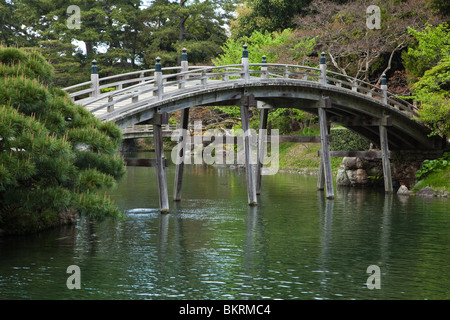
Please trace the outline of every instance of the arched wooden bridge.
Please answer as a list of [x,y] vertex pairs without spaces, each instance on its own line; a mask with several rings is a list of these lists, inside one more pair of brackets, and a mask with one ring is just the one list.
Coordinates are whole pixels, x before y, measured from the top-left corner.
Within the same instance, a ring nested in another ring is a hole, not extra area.
[[[329,122],[338,123],[362,135],[380,148],[383,165],[385,188],[386,192],[393,192],[389,155],[390,150],[439,150],[444,148],[445,139],[438,137],[429,137],[430,130],[417,120],[417,114],[414,106],[388,92],[385,77],[379,87],[348,76],[327,70],[324,52],[321,57],[319,68],[303,66],[266,63],[265,58],[258,64],[249,64],[247,47],[244,46],[241,64],[218,66],[188,66],[187,51],[183,49],[181,67],[162,68],[159,57],[153,69],[127,73],[103,78],[99,78],[95,60],[92,67],[91,81],[72,86],[64,89],[75,102],[84,106],[102,121],[112,121],[123,128],[142,123],[153,124],[161,211],[169,210],[162,141],[162,125],[167,124],[167,114],[182,109],[181,128],[187,129],[189,108],[199,106],[240,106],[243,132],[249,129],[248,107],[257,107],[261,109],[260,129],[266,129],[268,110],[275,108],[298,108],[319,116],[321,142],[322,146],[318,188],[326,190],[327,198],[334,198],[328,142]],[[260,164],[254,168],[249,162],[249,137],[244,134],[244,145],[246,152],[247,183],[249,205],[256,205],[260,180]],[[174,200],[180,200],[183,164],[177,165]]]

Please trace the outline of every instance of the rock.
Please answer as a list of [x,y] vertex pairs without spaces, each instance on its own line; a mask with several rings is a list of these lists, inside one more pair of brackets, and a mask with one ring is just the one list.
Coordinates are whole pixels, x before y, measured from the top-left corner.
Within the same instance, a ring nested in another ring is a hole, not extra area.
[[401,185],[397,192],[397,195],[409,195],[410,193],[408,189],[405,185]]
[[358,158],[354,157],[344,157],[342,162],[346,170],[350,170],[357,169],[356,159]]
[[364,169],[365,165],[365,161],[362,161],[364,160],[360,158],[356,158],[355,165],[357,169]]
[[367,184],[368,182],[368,177],[367,172],[363,169],[358,169],[356,170],[345,170],[345,174],[346,174],[349,180],[351,185],[358,185],[362,186]]
[[427,186],[427,187],[421,190],[416,193],[417,196],[426,197],[434,197],[435,192],[434,191],[434,190]]
[[346,173],[346,170],[342,169],[339,169],[337,173],[337,176],[336,181],[337,185],[342,186],[347,186],[351,184],[351,183]]
[[351,184],[354,184],[356,180],[356,171],[354,170],[347,170],[349,169],[345,170],[345,173],[349,180]]
[[448,192],[445,190],[438,190],[436,194],[437,197],[448,197]]
[[368,177],[367,172],[363,169],[357,169],[356,172],[356,183],[360,185],[364,185],[368,183]]

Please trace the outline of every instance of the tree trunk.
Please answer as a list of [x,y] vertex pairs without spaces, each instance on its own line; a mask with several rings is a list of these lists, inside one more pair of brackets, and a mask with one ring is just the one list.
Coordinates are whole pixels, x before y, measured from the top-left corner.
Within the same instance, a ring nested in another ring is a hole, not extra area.
[[[179,42],[180,46],[184,41],[185,37],[186,22],[189,16],[180,15],[179,32]],[[180,0],[180,7],[184,7],[187,0]],[[178,65],[179,65],[181,61],[181,57],[178,57]]]
[[94,52],[93,51],[93,42],[91,41],[83,41],[85,42],[86,52],[86,57],[88,57],[88,58],[92,56]]
[[[179,41],[180,45],[184,40],[185,36],[185,26],[188,16],[182,15],[180,15],[179,34]],[[180,7],[184,8],[187,0],[180,0]]]

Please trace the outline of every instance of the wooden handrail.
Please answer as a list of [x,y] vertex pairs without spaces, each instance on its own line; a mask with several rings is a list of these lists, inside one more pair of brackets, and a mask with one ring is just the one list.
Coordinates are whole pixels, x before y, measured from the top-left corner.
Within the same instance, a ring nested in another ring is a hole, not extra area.
[[[128,109],[144,94],[154,92],[155,98],[146,98],[147,101],[159,100],[157,92],[161,92],[161,99],[184,93],[190,90],[215,85],[217,81],[225,82],[230,81],[242,81],[243,64],[232,64],[220,66],[192,66],[183,72],[181,67],[174,67],[162,68],[161,84],[157,84],[155,80],[155,69],[144,70],[100,78],[99,82],[137,75],[142,75],[139,77],[103,84],[98,88],[102,89],[114,87],[114,91],[99,94],[97,97],[92,97],[79,100],[79,103],[87,107],[107,98],[108,102],[89,108],[92,113],[106,108],[112,112],[115,104],[131,99]],[[377,86],[350,76],[331,71],[326,71],[326,76],[322,78],[321,69],[307,66],[272,63],[251,63],[248,72],[251,80],[262,78],[267,82],[272,78],[287,79],[314,82],[355,92],[377,100],[383,100],[385,92]],[[410,113],[415,116],[417,113],[413,105],[388,92],[386,102],[390,106],[398,110]],[[93,89],[84,89],[69,94],[73,99],[79,96],[93,93]],[[90,84],[90,81],[62,89],[67,91]],[[181,86],[177,92],[164,92],[173,86]],[[176,70],[179,72],[168,74],[163,74],[164,72]],[[153,72],[152,76],[143,77],[144,73]],[[121,87],[129,84],[133,84],[125,88]],[[191,82],[193,86],[185,86]],[[264,72],[259,68],[265,67]],[[326,83],[320,81],[325,78]]]

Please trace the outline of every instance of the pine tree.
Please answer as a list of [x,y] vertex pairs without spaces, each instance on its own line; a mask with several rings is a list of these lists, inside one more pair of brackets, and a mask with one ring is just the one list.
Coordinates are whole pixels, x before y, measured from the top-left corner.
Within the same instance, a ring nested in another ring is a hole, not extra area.
[[74,104],[65,92],[51,85],[53,81],[53,68],[36,51],[27,51],[14,48],[0,47],[0,229],[7,233],[20,233],[40,230],[66,222],[74,221],[79,214],[98,219],[106,217],[119,217],[123,214],[107,197],[97,194],[98,189],[112,186],[125,172],[124,160],[116,154],[122,137],[120,128],[110,123],[103,123],[82,107]]

